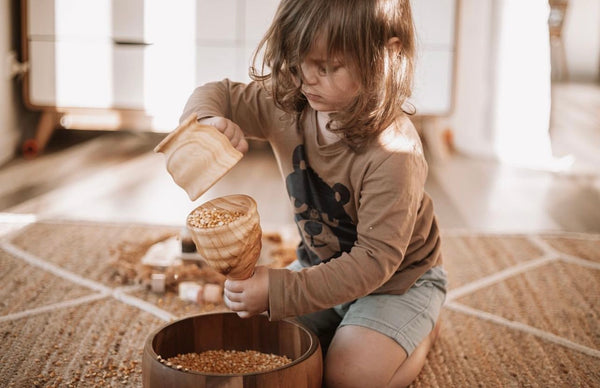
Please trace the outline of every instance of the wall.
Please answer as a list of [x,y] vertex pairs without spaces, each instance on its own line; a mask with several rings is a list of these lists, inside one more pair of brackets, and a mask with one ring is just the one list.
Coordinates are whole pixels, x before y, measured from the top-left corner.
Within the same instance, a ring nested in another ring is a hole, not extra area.
[[449,120],[454,133],[455,147],[464,154],[500,160],[508,163],[531,167],[552,168],[553,162],[549,138],[550,92],[550,48],[547,21],[549,10],[548,3],[540,0],[523,2],[519,0],[461,0],[458,39],[458,56],[456,74],[456,98],[455,109]]
[[563,37],[567,59],[567,68],[569,80],[582,82],[600,81],[600,0],[569,0],[569,3],[563,27]]
[[453,131],[455,145],[460,152],[470,155],[479,156],[490,156],[493,152],[488,123],[490,116],[491,97],[489,91],[491,84],[490,51],[489,47],[492,39],[491,17],[492,13],[492,4],[490,0],[460,0],[457,33],[457,54],[455,74],[455,99],[454,110],[449,119],[449,124]]
[[15,11],[16,2],[9,0],[0,0],[0,74],[0,165],[4,164],[14,156],[15,152],[20,136],[17,117],[22,110],[19,106],[18,95],[16,89],[17,83],[7,75],[8,70],[6,60],[8,53],[14,48],[13,19],[13,15]]

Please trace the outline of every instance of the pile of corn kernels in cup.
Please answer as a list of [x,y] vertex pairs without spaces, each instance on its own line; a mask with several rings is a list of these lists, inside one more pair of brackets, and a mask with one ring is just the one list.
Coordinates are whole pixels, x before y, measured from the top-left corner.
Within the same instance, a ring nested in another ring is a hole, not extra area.
[[238,211],[230,211],[222,209],[212,208],[208,209],[204,208],[198,208],[189,215],[187,220],[189,225],[196,228],[211,228],[226,225],[240,218],[245,213]]
[[288,364],[292,362],[287,356],[282,356],[264,353],[252,350],[241,351],[231,350],[210,350],[200,353],[191,353],[181,354],[164,360],[161,356],[157,357],[158,361],[170,367],[180,370],[219,374],[240,374],[262,372],[274,369]]

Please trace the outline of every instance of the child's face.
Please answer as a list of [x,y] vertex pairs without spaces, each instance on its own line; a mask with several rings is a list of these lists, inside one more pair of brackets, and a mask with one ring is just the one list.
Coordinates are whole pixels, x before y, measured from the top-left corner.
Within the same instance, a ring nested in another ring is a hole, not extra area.
[[301,64],[301,68],[303,76],[302,83],[302,92],[306,97],[311,107],[317,111],[326,112],[332,112],[339,111],[346,107],[357,94],[360,86],[357,78],[345,64],[339,58],[328,58],[326,45],[324,39],[318,39],[304,59]]

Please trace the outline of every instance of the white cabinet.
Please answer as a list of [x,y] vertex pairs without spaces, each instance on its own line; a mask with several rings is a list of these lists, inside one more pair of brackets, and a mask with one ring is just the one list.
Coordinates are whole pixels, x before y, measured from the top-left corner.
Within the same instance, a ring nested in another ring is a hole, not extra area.
[[[151,116],[162,117],[168,121],[173,108],[180,110],[195,84],[195,24],[196,16],[195,0],[179,0],[174,3],[157,0],[27,0],[27,49],[30,65],[29,82],[27,91],[28,101],[34,107],[53,107],[65,112],[72,108],[121,109],[140,110]],[[170,129],[176,121],[166,125]]]
[[[26,30],[23,52],[30,65],[25,84],[26,101],[30,106],[54,115],[63,114],[74,116],[82,113],[119,112],[115,126],[130,126],[148,130],[170,131],[175,127],[186,100],[195,87],[206,82],[225,78],[246,81],[252,53],[268,26],[279,0],[176,0],[22,0]],[[445,115],[451,108],[454,54],[455,0],[413,0],[412,4],[417,31],[419,52],[417,60],[416,82],[412,101],[421,115]],[[127,119],[133,115],[145,120]]]
[[457,0],[411,0],[413,15],[417,36],[417,52],[414,89],[412,101],[416,108],[419,115],[447,115],[452,108],[453,87],[454,75],[456,14]]

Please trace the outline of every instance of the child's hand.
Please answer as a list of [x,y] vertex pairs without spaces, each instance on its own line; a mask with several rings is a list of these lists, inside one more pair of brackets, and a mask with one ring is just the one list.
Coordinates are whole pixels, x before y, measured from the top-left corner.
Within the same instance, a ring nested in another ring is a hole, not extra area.
[[239,126],[230,120],[223,117],[209,117],[198,120],[198,123],[205,125],[210,125],[216,128],[226,136],[230,141],[233,147],[245,154],[248,150],[248,144],[246,140],[242,131]]
[[241,318],[245,318],[262,313],[268,309],[268,268],[263,266],[257,266],[253,275],[249,278],[245,280],[225,280],[224,299],[225,303],[230,309],[238,314]]

